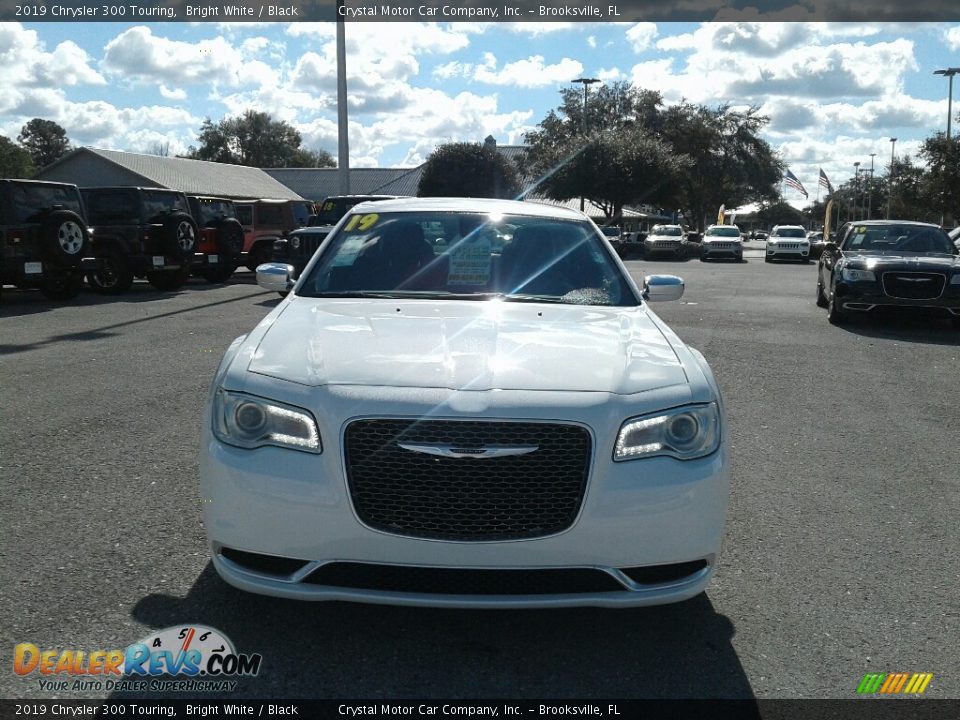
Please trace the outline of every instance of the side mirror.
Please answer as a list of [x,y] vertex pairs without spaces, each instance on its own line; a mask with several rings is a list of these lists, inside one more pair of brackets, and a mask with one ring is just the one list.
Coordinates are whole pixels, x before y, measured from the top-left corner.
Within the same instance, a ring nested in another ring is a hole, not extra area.
[[287,292],[293,287],[294,283],[293,275],[296,271],[293,265],[278,263],[265,263],[260,265],[256,269],[256,279],[258,286],[264,289],[277,292]]
[[830,252],[835,252],[838,248],[837,243],[830,241],[824,244],[824,250]]
[[673,301],[681,298],[684,292],[685,287],[683,279],[677,276],[671,275],[647,275],[644,280],[644,285],[642,294],[645,299],[650,302]]

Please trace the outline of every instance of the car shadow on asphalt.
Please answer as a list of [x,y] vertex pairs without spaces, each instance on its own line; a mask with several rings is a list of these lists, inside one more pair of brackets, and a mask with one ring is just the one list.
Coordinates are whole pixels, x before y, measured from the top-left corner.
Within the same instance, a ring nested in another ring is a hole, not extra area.
[[839,328],[852,334],[873,338],[930,345],[956,346],[960,344],[960,328],[952,327],[948,318],[916,316],[908,314],[894,314],[880,315],[870,314],[849,317]]
[[[717,613],[706,594],[676,605],[616,610],[591,608],[489,611],[398,607],[337,602],[305,602],[273,598],[241,592],[221,581],[209,562],[184,598],[155,594],[142,598],[131,611],[134,619],[154,630],[193,622],[214,627],[231,639],[239,653],[260,653],[264,660],[258,677],[240,679],[233,697],[372,698],[733,698],[753,700],[755,696],[731,642],[735,630],[729,618]],[[139,697],[119,692],[116,697]]]

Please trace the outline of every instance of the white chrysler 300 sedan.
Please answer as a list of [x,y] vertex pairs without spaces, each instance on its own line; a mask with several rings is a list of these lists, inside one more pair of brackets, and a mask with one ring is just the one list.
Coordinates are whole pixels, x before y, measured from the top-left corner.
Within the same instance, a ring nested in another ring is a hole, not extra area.
[[228,583],[248,591],[290,598],[459,607],[637,606],[682,601],[704,591],[716,567],[729,491],[727,440],[720,392],[703,355],[685,345],[651,310],[647,302],[681,297],[681,278],[651,275],[639,290],[597,227],[580,213],[528,202],[463,199],[398,199],[358,205],[335,227],[296,282],[289,265],[260,265],[258,283],[289,294],[258,326],[229,346],[212,385],[203,430],[200,472],[204,517],[215,568]]

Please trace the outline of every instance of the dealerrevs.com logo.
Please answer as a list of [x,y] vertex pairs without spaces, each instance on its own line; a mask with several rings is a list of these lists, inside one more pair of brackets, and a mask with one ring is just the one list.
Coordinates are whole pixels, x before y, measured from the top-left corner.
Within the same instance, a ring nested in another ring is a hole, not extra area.
[[232,691],[238,682],[233,678],[258,675],[262,659],[262,655],[238,653],[230,639],[216,629],[201,625],[169,627],[130,645],[124,650],[41,649],[33,643],[20,643],[15,646],[13,670],[19,676],[36,676],[41,690],[50,691]]

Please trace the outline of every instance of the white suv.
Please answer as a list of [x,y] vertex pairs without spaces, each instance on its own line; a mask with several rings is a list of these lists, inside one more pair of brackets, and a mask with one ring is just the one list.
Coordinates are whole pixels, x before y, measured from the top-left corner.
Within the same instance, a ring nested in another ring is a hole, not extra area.
[[771,262],[775,259],[790,259],[799,260],[805,263],[809,262],[810,254],[810,242],[804,228],[798,225],[779,225],[774,227],[767,240],[766,247],[765,262]]
[[700,260],[705,261],[709,259],[719,257],[733,259],[737,261],[743,261],[743,246],[741,232],[737,225],[711,225],[706,229],[701,243],[700,254]]
[[680,225],[655,225],[643,242],[644,256],[649,257],[656,253],[671,253],[678,259],[686,257],[687,252],[687,236]]

